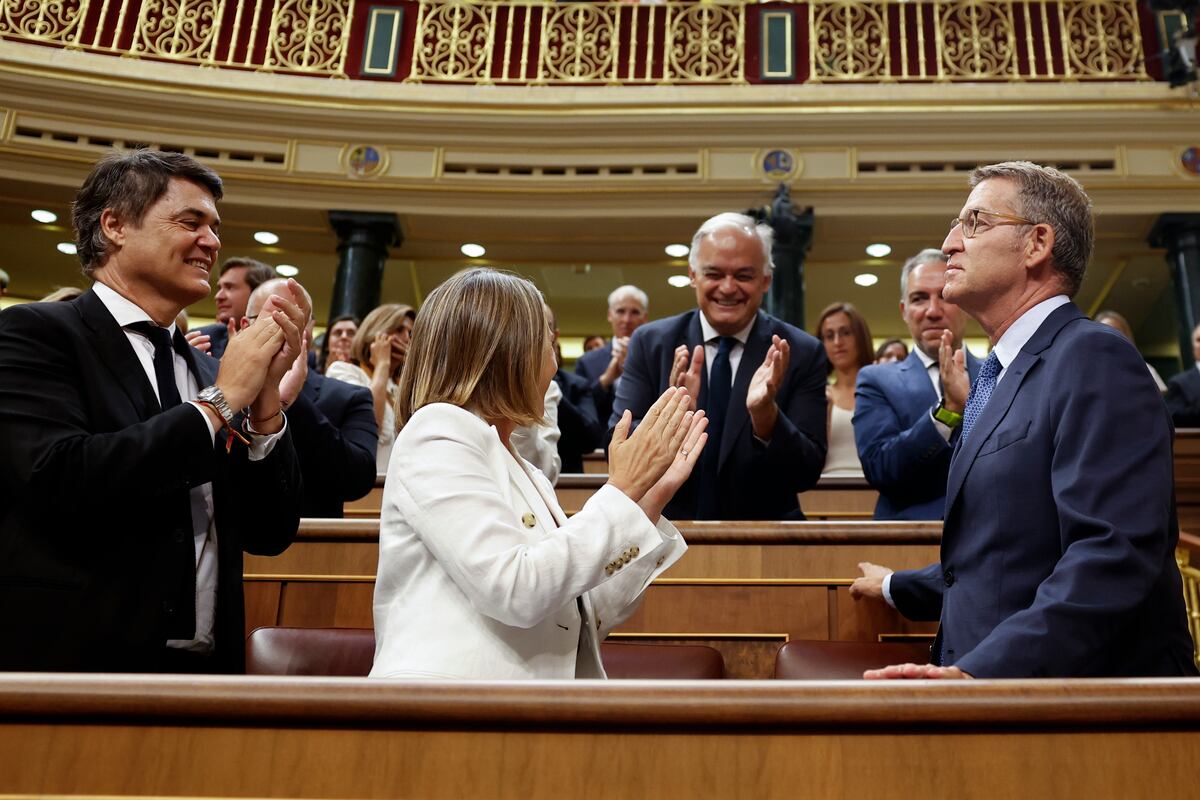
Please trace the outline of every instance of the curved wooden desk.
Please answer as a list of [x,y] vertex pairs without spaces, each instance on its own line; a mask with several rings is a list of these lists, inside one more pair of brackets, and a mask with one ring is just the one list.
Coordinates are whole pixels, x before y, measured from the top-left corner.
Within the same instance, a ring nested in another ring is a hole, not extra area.
[[217,678],[14,674],[0,677],[0,794],[336,798],[413,797],[442,798],[682,797],[1184,797],[1193,792],[1195,753],[1200,751],[1200,680],[1155,680],[866,683],[711,682],[409,683],[355,679]]

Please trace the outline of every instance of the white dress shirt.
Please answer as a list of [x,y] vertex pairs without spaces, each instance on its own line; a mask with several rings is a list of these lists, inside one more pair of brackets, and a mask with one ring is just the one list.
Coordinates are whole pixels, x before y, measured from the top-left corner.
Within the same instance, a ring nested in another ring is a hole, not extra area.
[[[212,652],[217,582],[217,534],[214,523],[212,485],[207,483],[190,489],[191,513],[196,555],[196,636],[190,640],[169,640],[166,646],[199,652]],[[127,327],[140,321],[155,324],[148,314],[134,303],[104,284],[96,282],[93,287],[94,292],[121,327],[146,375],[151,388],[161,404],[153,362],[155,345],[147,338]],[[216,432],[208,415],[199,404],[191,402],[200,389],[184,358],[172,350],[175,382],[181,396],[204,418],[214,445]],[[255,461],[266,457],[286,428],[286,418],[283,430],[273,435],[251,434],[250,460]],[[173,336],[176,328],[173,321],[167,330]]]
[[[706,375],[711,379],[712,364],[718,353],[720,335],[701,311],[699,315],[703,339],[705,343],[705,361]],[[735,381],[746,342],[754,323],[753,317],[750,323],[732,336],[737,342],[731,349],[729,357],[732,381]]]

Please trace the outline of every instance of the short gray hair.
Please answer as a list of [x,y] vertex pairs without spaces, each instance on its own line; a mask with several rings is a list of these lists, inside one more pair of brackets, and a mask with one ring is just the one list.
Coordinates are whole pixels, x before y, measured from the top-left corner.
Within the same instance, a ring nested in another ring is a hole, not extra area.
[[763,273],[769,275],[773,273],[774,266],[772,257],[773,237],[773,230],[769,225],[758,222],[748,215],[734,212],[725,212],[712,217],[705,221],[694,234],[689,254],[689,266],[693,272],[697,269],[697,249],[702,240],[720,230],[731,228],[736,228],[759,239],[763,252]]
[[903,265],[900,278],[901,298],[902,303],[907,300],[907,285],[910,274],[917,266],[927,263],[936,261],[944,263],[948,262],[948,256],[937,248],[925,248],[907,260]]
[[633,299],[641,305],[643,311],[648,311],[648,297],[646,293],[635,285],[621,285],[609,294],[607,302],[609,310],[613,309],[622,299],[629,298]]
[[1093,251],[1094,241],[1094,223],[1092,202],[1079,182],[1059,170],[1025,161],[1010,161],[979,167],[971,175],[969,185],[973,188],[985,180],[996,179],[1012,180],[1016,185],[1019,207],[1014,212],[1037,222],[1049,224],[1056,234],[1051,256],[1052,265],[1062,278],[1067,295],[1072,297],[1078,292]]

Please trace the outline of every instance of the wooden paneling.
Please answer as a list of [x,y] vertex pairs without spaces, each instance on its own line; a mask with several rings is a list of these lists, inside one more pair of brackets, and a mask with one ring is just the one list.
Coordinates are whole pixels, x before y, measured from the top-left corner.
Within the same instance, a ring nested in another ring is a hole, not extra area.
[[999,797],[1187,797],[1194,793],[1194,755],[1200,751],[1200,680],[898,682],[882,684],[822,682],[604,682],[416,684],[366,679],[242,678],[0,675],[0,794],[217,797],[372,798],[402,797],[451,798],[728,797],[732,798]]
[[[801,638],[875,641],[881,637],[934,633],[933,624],[908,622],[883,604],[850,600],[847,588],[858,574],[857,564],[865,559],[897,568],[921,567],[937,559],[941,523],[841,522],[760,522],[738,523],[682,522],[678,525],[690,548],[680,561],[651,586],[640,608],[614,635],[710,644],[723,652],[730,677],[765,678],[772,674],[774,649],[787,640]],[[279,557],[246,556],[247,631],[266,624],[305,627],[372,627],[372,593],[378,553],[378,520],[304,520],[297,542]]]
[[1174,474],[1177,509],[1181,530],[1200,534],[1200,429],[1181,429],[1176,431],[1174,443]]

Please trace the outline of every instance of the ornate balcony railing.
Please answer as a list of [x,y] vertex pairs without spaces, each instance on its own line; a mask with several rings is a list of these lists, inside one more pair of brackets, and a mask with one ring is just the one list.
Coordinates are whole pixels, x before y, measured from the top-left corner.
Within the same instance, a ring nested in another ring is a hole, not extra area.
[[386,6],[371,0],[0,0],[0,38],[78,49],[203,65],[341,77],[368,77],[426,83],[554,85],[593,85],[1005,81],[1148,80],[1142,30],[1148,15],[1135,0],[812,0],[762,3],[751,0],[677,0],[659,3],[607,2],[554,3],[549,0],[386,0]]
[[134,57],[143,57],[215,67],[234,67],[344,77],[354,6],[353,0],[0,0],[0,37]]

